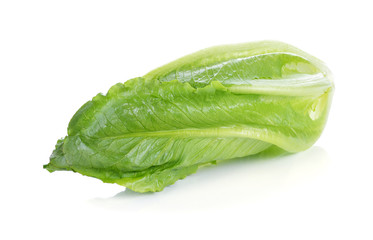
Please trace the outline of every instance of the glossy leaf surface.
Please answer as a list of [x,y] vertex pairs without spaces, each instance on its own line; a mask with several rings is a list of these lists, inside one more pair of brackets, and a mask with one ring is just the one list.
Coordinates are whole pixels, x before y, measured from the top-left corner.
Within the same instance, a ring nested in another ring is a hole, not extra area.
[[325,125],[332,95],[333,87],[327,68],[318,60],[286,44],[275,42],[260,42],[211,48],[180,59],[153,71],[142,78],[138,78],[114,85],[106,95],[99,94],[80,108],[70,122],[68,128],[68,136],[58,142],[49,163],[44,167],[50,171],[61,170],[70,170],[101,179],[105,182],[117,183],[138,192],[157,191],[194,172],[200,167],[217,161],[256,154],[274,145],[290,152],[302,151],[310,147],[319,137]]

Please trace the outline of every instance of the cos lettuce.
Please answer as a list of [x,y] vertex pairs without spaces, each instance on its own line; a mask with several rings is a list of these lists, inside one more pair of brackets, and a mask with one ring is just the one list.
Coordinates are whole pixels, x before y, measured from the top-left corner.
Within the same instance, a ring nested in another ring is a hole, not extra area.
[[105,182],[119,184],[138,192],[161,191],[164,187],[197,171],[199,167],[222,160],[251,155],[261,152],[274,145],[290,152],[297,152],[309,148],[319,137],[325,125],[332,97],[333,87],[329,71],[321,61],[289,45],[278,42],[266,41],[209,48],[174,61],[153,71],[142,77],[114,85],[106,95],[99,94],[80,108],[70,121],[67,136],[58,141],[48,164],[43,167],[52,172],[58,170],[69,170],[100,179]]

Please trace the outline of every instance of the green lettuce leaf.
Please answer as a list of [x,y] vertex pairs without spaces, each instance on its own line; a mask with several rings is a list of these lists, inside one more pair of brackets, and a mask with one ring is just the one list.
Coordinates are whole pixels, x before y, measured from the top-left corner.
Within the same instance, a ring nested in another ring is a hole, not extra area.
[[[138,192],[158,191],[196,171],[200,167],[223,160],[257,154],[275,145],[289,152],[297,152],[309,148],[319,137],[325,125],[332,97],[333,87],[328,70],[321,62],[305,54],[298,52],[276,42],[271,42],[275,46],[265,51],[262,43],[228,46],[206,50],[186,57],[153,71],[142,78],[137,78],[113,86],[106,95],[99,94],[80,108],[70,121],[68,128],[68,136],[58,141],[55,149],[50,158],[50,163],[43,167],[50,171],[69,170],[100,179],[105,182],[120,184]],[[255,65],[256,73],[252,73],[251,65]],[[217,72],[211,73],[214,68]]]
[[[144,78],[150,78],[157,79],[161,81],[170,81],[176,79],[182,82],[188,82],[194,87],[202,87],[208,84],[212,81],[219,81],[225,86],[230,85],[253,84],[253,80],[274,80],[270,84],[274,84],[275,80],[292,79],[296,80],[300,77],[320,78],[324,77],[329,79],[323,81],[324,84],[331,84],[331,75],[329,69],[321,61],[307,53],[286,43],[275,41],[261,41],[246,43],[218,46],[205,49],[178,59],[148,73]],[[291,87],[293,84],[285,84],[284,87]]]

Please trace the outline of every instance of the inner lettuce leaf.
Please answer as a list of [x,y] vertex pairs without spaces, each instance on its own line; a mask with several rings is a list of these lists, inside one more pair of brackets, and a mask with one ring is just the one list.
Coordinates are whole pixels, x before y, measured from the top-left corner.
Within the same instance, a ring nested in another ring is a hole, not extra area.
[[312,146],[319,137],[325,125],[332,97],[334,87],[330,77],[330,72],[319,60],[284,43],[266,41],[253,43],[215,47],[192,54],[153,71],[143,77],[132,79],[124,83],[119,83],[110,88],[106,95],[99,94],[80,108],[70,121],[68,128],[68,135],[58,141],[48,164],[43,167],[52,172],[58,170],[69,170],[100,179],[104,182],[119,184],[138,192],[161,191],[167,186],[197,171],[198,168],[218,161],[257,154],[275,146],[289,152],[299,152]]
[[[296,79],[300,77],[324,76],[328,78],[325,83],[330,84],[331,80],[330,71],[323,62],[309,54],[291,45],[277,41],[261,41],[257,42],[253,42],[218,46],[205,49],[183,57],[167,64],[152,71],[144,76],[146,78],[154,78],[162,81],[170,81],[176,79],[182,82],[188,82],[194,87],[202,87],[208,84],[212,81],[219,81],[224,85],[240,85],[244,84],[251,85],[256,80],[273,80],[267,84],[275,84],[275,80],[290,79]],[[285,84],[285,87],[291,87],[291,84]]]

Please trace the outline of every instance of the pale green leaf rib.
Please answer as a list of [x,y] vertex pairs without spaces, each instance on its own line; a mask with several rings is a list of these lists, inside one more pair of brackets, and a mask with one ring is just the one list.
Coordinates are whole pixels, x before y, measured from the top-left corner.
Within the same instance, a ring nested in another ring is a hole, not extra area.
[[228,87],[231,92],[238,94],[255,94],[272,95],[295,96],[309,96],[316,95],[324,93],[333,86],[331,81],[328,80],[323,74],[319,73],[320,74],[308,75],[301,75],[293,76],[292,78],[274,79],[269,80],[265,79],[259,79],[251,80],[249,84],[245,84],[235,85]]

